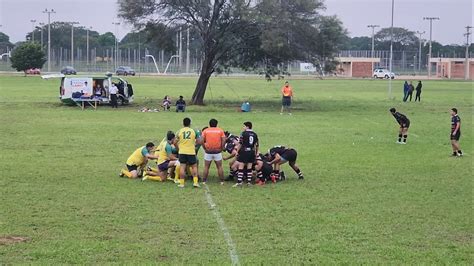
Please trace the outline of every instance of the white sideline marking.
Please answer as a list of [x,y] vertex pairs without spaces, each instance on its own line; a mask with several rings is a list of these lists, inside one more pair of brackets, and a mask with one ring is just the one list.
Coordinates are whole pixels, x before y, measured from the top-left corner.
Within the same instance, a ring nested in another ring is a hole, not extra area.
[[239,258],[237,254],[235,245],[227,228],[224,221],[220,215],[220,214],[213,200],[208,187],[207,184],[204,184],[206,198],[209,206],[212,211],[212,212],[215,217],[220,228],[224,235],[224,237],[227,243],[231,260],[233,266],[234,265],[240,265],[239,260]]

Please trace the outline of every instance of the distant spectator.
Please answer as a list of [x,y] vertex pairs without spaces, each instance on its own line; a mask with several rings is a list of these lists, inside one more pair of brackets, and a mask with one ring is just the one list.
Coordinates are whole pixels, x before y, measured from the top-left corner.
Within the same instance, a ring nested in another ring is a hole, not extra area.
[[286,81],[284,86],[283,86],[281,90],[282,96],[282,105],[280,114],[282,115],[284,110],[286,109],[289,115],[291,115],[291,104],[293,97],[293,90],[288,81]]
[[408,97],[408,94],[409,86],[407,81],[405,81],[403,88],[404,95],[403,97],[403,101],[406,102]]
[[100,84],[97,84],[94,90],[94,96],[97,97],[102,97],[102,95],[103,89],[102,89]]
[[117,96],[118,90],[118,89],[115,83],[112,83],[111,87],[109,89],[110,99],[112,107],[113,108],[118,108]]
[[409,101],[412,101],[412,95],[414,90],[414,86],[413,85],[411,80],[408,86],[408,91],[407,100],[409,96]]
[[166,95],[163,100],[162,105],[162,106],[165,112],[166,111],[170,111],[171,104],[171,100],[169,96],[167,95]]
[[183,98],[183,96],[179,96],[179,98],[176,102],[176,112],[182,111],[180,112],[185,112],[186,104],[186,103]]
[[415,90],[416,90],[415,103],[417,100],[417,98],[420,103],[421,99],[422,85],[422,84],[421,80],[420,82],[419,80],[418,83]]

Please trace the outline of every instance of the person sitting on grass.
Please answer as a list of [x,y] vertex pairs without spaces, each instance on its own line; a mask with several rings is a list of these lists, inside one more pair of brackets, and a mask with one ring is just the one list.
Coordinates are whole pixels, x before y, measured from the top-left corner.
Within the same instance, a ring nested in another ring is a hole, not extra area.
[[162,105],[164,111],[170,111],[171,104],[171,100],[169,96],[167,95],[166,95],[163,100]]
[[185,112],[186,103],[183,98],[183,96],[179,96],[179,98],[176,102],[176,112]]
[[155,144],[149,141],[146,145],[139,148],[134,151],[127,160],[126,163],[127,170],[122,169],[120,173],[120,177],[126,176],[131,179],[136,179],[139,175],[139,171],[141,172],[146,165],[149,159],[158,159],[158,156],[153,154],[155,149]]

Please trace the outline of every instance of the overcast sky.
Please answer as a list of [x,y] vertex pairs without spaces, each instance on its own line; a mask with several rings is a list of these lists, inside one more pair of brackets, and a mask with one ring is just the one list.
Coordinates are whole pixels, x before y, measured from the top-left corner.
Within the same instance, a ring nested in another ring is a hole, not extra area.
[[[30,20],[36,20],[36,24],[40,22],[47,23],[47,15],[41,12],[46,8],[53,9],[57,12],[51,15],[51,22],[58,21],[77,21],[83,26],[90,26],[101,34],[109,31],[114,32],[115,28],[112,22],[118,21],[116,0],[0,0],[0,31],[10,36],[11,42],[25,40],[26,33],[31,31],[32,27]],[[473,24],[473,16],[474,11],[472,0],[395,0],[395,7],[394,26],[406,28],[413,31],[427,31],[423,38],[429,39],[429,21],[423,21],[423,17],[440,17],[439,21],[433,21],[433,40],[446,44],[464,44],[466,38],[462,36],[466,31],[465,26]],[[323,13],[327,15],[337,15],[348,30],[351,37],[360,36],[371,36],[371,30],[366,26],[370,24],[376,24],[382,27],[390,27],[391,9],[391,0],[325,0],[327,9]],[[118,29],[118,35],[121,39],[127,32],[131,30],[131,26],[122,22]]]

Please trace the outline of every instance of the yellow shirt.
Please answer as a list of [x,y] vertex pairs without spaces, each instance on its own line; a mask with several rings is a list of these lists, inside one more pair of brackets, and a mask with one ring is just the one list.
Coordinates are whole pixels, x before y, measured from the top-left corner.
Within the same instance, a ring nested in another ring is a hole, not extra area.
[[170,156],[172,153],[172,146],[166,141],[168,140],[163,140],[160,144],[158,150],[159,150],[158,154],[159,158],[158,159],[157,164],[160,164],[168,160],[170,160]]
[[184,127],[177,132],[176,136],[179,149],[178,153],[180,154],[191,155],[196,155],[195,148],[196,141],[197,135],[196,131],[193,129],[188,127]]
[[146,158],[145,156],[149,153],[145,146],[142,146],[134,151],[130,156],[127,161],[126,164],[129,165],[134,165],[139,166],[145,163],[146,162]]

